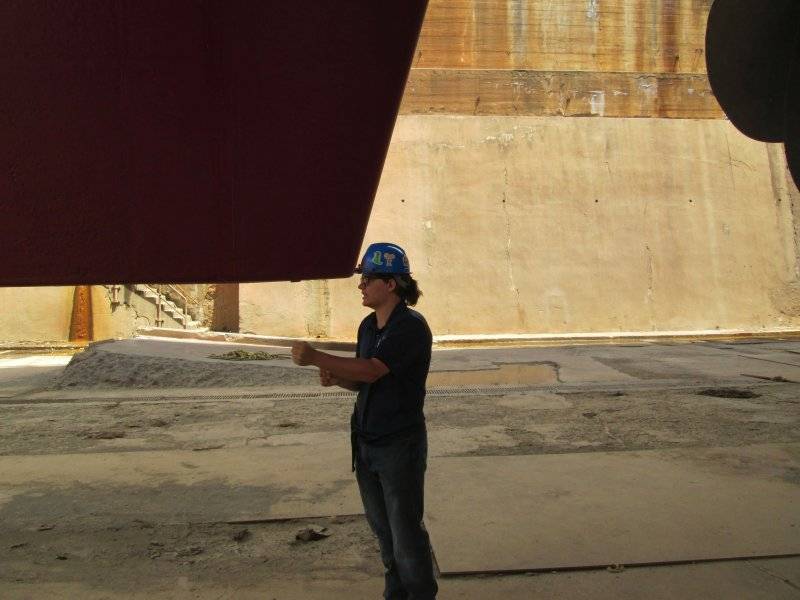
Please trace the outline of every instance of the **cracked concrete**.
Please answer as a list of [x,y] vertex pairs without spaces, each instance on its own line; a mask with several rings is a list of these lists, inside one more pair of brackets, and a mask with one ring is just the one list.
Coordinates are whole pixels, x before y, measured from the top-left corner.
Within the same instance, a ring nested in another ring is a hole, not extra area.
[[[237,345],[157,340],[130,340],[98,345],[83,361],[110,360],[83,372],[89,379],[69,390],[43,389],[61,366],[32,367],[0,382],[0,474],[0,546],[0,596],[15,599],[37,597],[98,599],[112,597],[173,598],[262,597],[265,590],[281,600],[378,597],[381,575],[375,544],[362,516],[264,521],[265,514],[286,517],[288,508],[306,505],[305,512],[359,512],[349,468],[347,423],[353,395],[303,396],[320,388],[266,379],[251,387],[231,386],[243,377],[235,363],[225,362],[227,387],[95,387],[114,362],[173,364],[173,372],[162,371],[165,383],[190,382],[194,370],[182,371],[183,362],[203,370],[216,363],[207,357]],[[791,485],[800,485],[800,475],[786,465],[741,461],[739,447],[798,442],[799,343],[773,340],[735,343],[436,350],[433,372],[467,375],[502,372],[503,367],[558,366],[560,381],[533,382],[523,389],[484,385],[475,392],[431,394],[426,403],[431,457],[579,454],[613,450],[692,449],[728,447],[716,460],[739,473],[767,470]],[[799,599],[800,558],[789,558],[552,574],[442,578],[440,598],[482,599],[499,595],[514,600],[542,597],[584,600],[668,600],[706,600],[713,597],[783,600]],[[314,522],[329,527],[333,536],[310,547],[294,543],[295,530]],[[726,398],[698,394],[714,386],[752,392],[753,397]],[[249,534],[243,542],[232,540],[245,527]],[[140,382],[154,382],[143,368]],[[322,508],[338,498],[340,508]]]

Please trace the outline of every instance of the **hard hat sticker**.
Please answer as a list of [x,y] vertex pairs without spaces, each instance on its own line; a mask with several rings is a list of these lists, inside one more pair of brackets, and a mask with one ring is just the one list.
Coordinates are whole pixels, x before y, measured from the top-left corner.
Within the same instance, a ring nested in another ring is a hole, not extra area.
[[409,261],[403,249],[394,244],[386,243],[373,243],[368,246],[364,252],[360,270],[365,273],[378,273],[390,275],[402,274],[406,274],[410,273]]

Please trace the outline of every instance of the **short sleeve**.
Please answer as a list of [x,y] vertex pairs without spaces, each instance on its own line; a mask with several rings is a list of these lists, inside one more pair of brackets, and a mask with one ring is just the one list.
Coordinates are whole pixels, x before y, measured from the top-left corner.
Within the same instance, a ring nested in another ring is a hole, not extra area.
[[397,331],[388,332],[377,348],[374,357],[384,363],[392,374],[397,377],[404,377],[414,364],[429,353],[432,340],[429,332],[424,324],[418,321],[411,321],[408,325]]
[[357,334],[357,339],[355,353],[355,358],[361,358],[361,352],[360,352],[364,331],[366,324],[367,320],[366,318],[360,323]]

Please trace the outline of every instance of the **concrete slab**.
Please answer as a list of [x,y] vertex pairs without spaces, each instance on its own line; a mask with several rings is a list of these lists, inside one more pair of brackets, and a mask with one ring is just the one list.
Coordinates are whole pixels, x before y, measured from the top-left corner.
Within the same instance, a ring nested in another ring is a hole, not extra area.
[[544,570],[602,566],[614,564],[636,565],[760,556],[776,556],[800,553],[800,444],[732,448],[663,450],[635,452],[432,459],[427,484],[427,524],[440,570],[445,574]]
[[211,358],[212,355],[218,355],[237,350],[244,350],[250,352],[267,352],[277,357],[273,360],[267,361],[256,361],[261,363],[279,366],[291,366],[290,350],[285,347],[258,345],[242,343],[214,342],[190,339],[155,338],[143,337],[128,339],[112,340],[91,345],[91,349],[101,352],[134,356],[143,356],[165,358],[176,358],[214,363],[219,363],[221,360]]
[[[670,379],[692,381],[735,380],[748,380],[747,374],[768,378],[782,375],[788,379],[800,377],[800,368],[784,361],[776,362],[762,360],[773,351],[769,344],[755,345],[742,343],[732,344],[728,347],[723,347],[700,343],[694,344],[658,345],[642,347],[618,347],[610,346],[587,349],[592,357],[603,364],[641,380],[666,380]],[[757,357],[754,352],[761,353]]]
[[72,356],[56,355],[32,355],[28,356],[11,358],[0,358],[0,369],[17,369],[29,367],[62,367],[67,365],[71,361]]
[[26,401],[41,402],[108,402],[112,401],[139,402],[176,401],[180,400],[193,401],[212,401],[222,399],[270,398],[282,394],[307,394],[311,397],[327,390],[317,385],[257,386],[238,387],[234,386],[222,387],[176,387],[134,388],[60,389],[32,392],[15,399],[21,403]]
[[529,600],[534,598],[574,600],[711,600],[732,599],[763,600],[797,600],[800,596],[800,589],[774,574],[780,565],[800,573],[800,558],[791,558],[648,567],[628,568],[621,572],[595,571],[562,572],[512,576],[443,578],[440,582],[440,599],[483,600],[491,598],[501,598],[505,600]]
[[0,398],[9,398],[27,392],[51,385],[71,359],[71,356],[59,355],[33,355],[29,356],[6,358],[0,358]]
[[[800,382],[800,342],[766,342],[758,344],[739,342],[728,344],[691,343],[588,346],[476,348],[464,349],[436,349],[433,354],[428,386],[523,385],[544,388],[584,386],[588,384],[596,386],[712,385],[721,382],[751,384],[779,377]],[[62,375],[48,385],[37,386],[58,393],[89,389],[115,389],[180,388],[261,387],[265,386],[294,387],[318,386],[317,370],[310,367],[298,367],[290,361],[287,347],[209,341],[143,337],[127,340],[115,340],[94,344],[84,352],[76,355]],[[268,361],[229,361],[209,358],[232,350],[266,351],[278,357]],[[6,397],[19,395],[26,390],[19,383]],[[352,352],[335,350],[335,354],[350,356]],[[36,387],[23,382],[34,393]],[[0,383],[5,375],[0,371]]]
[[[443,578],[439,580],[439,600],[528,600],[540,598],[550,600],[723,600],[799,600],[800,590],[773,574],[777,562],[784,562],[800,573],[800,558],[775,560],[740,561],[706,564],[633,568],[617,573],[602,571],[584,571],[505,576]],[[217,600],[224,597],[242,600],[374,600],[380,597],[383,587],[382,578],[365,576],[361,571],[353,574],[330,570],[323,574],[309,573],[303,578],[295,578],[267,568],[252,568],[250,577],[233,583],[218,574],[211,576],[194,569],[178,577],[153,578],[142,582],[139,588],[118,592],[110,585],[93,585],[65,575],[57,582],[25,581],[2,581],[3,600],[29,600],[34,597],[58,600],[108,600],[112,598],[151,600]]]
[[484,369],[500,369],[505,366],[522,364],[531,365],[551,365],[556,370],[558,383],[574,383],[588,381],[607,383],[623,383],[636,381],[636,378],[602,364],[591,357],[591,347],[546,347],[502,348],[442,349],[434,351],[431,366],[432,372],[447,371],[464,371]]
[[[349,438],[341,432],[272,436],[263,441],[264,447],[225,449],[206,447],[200,441],[195,451],[143,452],[105,452],[99,453],[0,457],[0,520],[17,523],[21,528],[59,521],[59,511],[53,512],[53,505],[70,518],[106,521],[140,519],[161,522],[219,522],[290,518],[362,513],[362,508],[354,478],[350,470]],[[53,497],[64,496],[64,503],[54,503]]]
[[800,558],[785,558],[781,559],[776,559],[765,561],[753,561],[755,567],[771,576],[780,580],[797,590],[799,598],[800,596]]
[[[684,343],[680,344],[664,344],[619,345],[467,349],[457,350],[440,350],[433,353],[432,370],[475,369],[499,368],[509,364],[553,364],[557,370],[559,385],[603,384],[608,385],[651,384],[656,382],[689,383],[733,378],[745,381],[753,381],[741,378],[741,364],[735,363],[738,357],[725,350],[703,344]],[[773,372],[772,365],[760,365],[759,375]]]
[[479,370],[475,369],[444,371],[433,370],[429,374],[427,381],[427,386],[463,386],[486,385],[542,385],[558,383],[558,374],[557,365],[548,363],[530,364],[502,364],[486,369]]

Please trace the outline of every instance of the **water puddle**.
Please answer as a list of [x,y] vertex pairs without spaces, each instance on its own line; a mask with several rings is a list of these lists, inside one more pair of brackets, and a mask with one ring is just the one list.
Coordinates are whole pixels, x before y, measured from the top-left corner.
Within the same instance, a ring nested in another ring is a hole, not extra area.
[[497,385],[530,384],[553,384],[558,383],[558,374],[556,365],[547,363],[538,363],[536,364],[503,364],[495,369],[454,371],[437,371],[429,373],[427,381],[427,386]]

